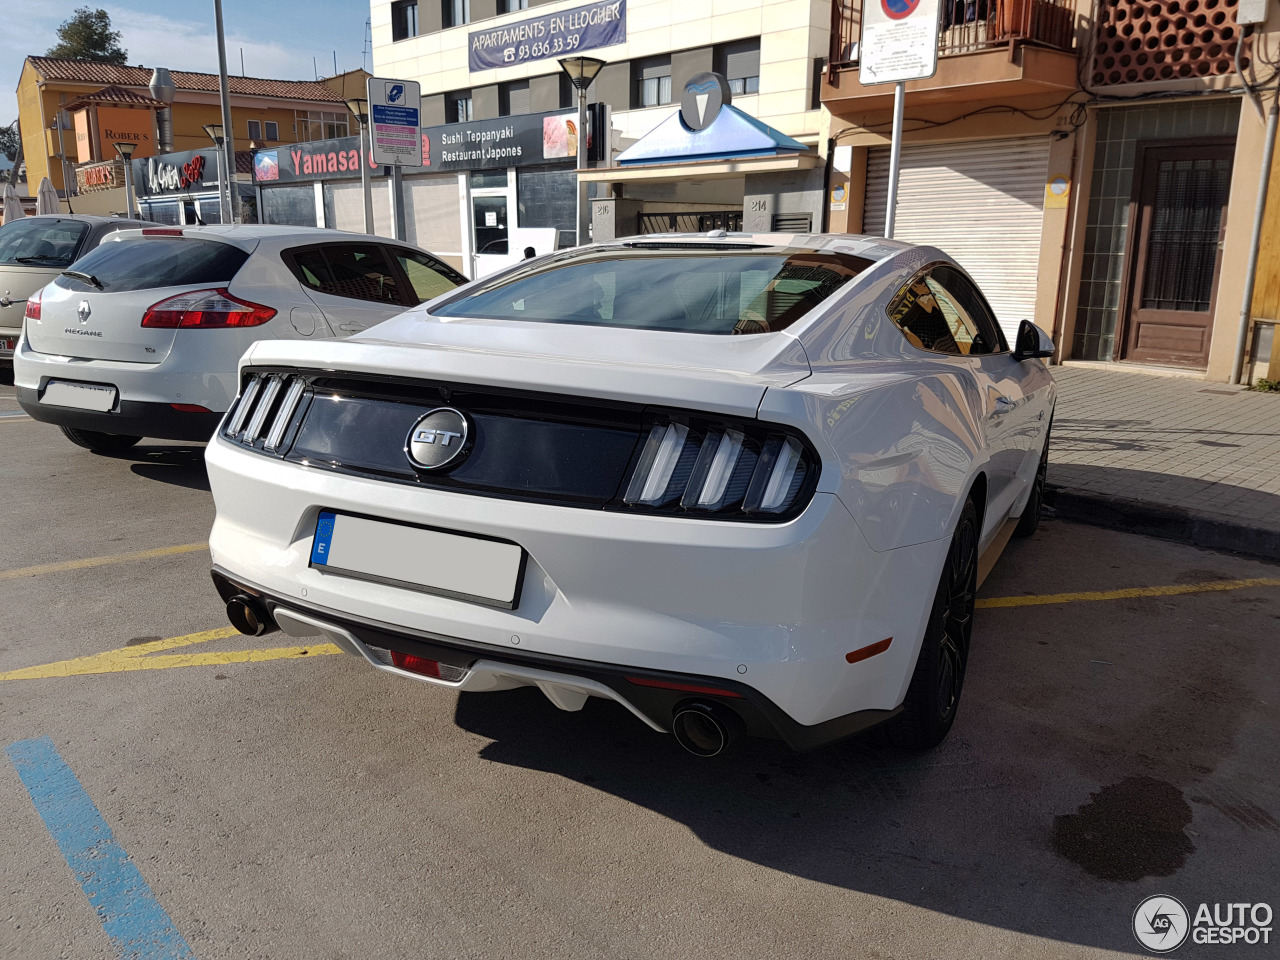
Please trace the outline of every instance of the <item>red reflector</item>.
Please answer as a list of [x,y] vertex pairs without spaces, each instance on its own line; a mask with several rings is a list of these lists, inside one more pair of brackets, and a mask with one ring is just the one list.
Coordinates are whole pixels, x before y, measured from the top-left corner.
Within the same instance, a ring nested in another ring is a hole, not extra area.
[[638,677],[627,677],[628,682],[636,685],[698,694],[736,698],[742,698],[741,694],[728,690],[677,682]]
[[886,639],[872,644],[846,654],[846,659],[850,664],[859,662],[884,652],[889,649],[892,641],[892,637]]
[[392,650],[391,655],[393,665],[399,668],[426,676],[439,679],[441,678],[440,666],[439,662]]
[[38,291],[27,300],[24,315],[26,319],[37,320],[41,320],[41,299],[42,291]]
[[143,228],[140,233],[144,236],[183,236],[183,230],[179,228]]
[[211,413],[213,412],[200,405],[194,404],[170,403],[171,408],[179,412],[202,413]]

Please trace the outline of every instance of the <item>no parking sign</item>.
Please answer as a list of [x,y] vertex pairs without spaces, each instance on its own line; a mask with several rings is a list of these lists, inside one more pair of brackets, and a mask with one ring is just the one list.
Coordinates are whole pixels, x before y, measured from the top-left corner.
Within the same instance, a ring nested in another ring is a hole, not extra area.
[[859,80],[864,85],[906,81],[931,77],[936,71],[940,8],[940,0],[864,0],[862,12],[862,33],[859,53],[860,69]]

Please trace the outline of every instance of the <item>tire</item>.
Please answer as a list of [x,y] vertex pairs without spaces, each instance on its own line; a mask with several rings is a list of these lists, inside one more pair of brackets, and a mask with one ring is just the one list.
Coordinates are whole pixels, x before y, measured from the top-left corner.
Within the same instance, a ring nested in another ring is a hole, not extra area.
[[1046,431],[1045,440],[1029,499],[1012,536],[1023,538],[1031,537],[1038,529],[1042,510],[1044,490],[1046,481],[1049,449],[1049,431]]
[[929,618],[921,648],[901,712],[888,727],[889,742],[903,749],[921,751],[935,747],[945,738],[954,722],[963,685],[972,629],[977,581],[979,528],[976,508],[971,497],[965,504],[951,542]]
[[60,428],[68,440],[74,444],[97,453],[108,454],[123,452],[137,444],[143,438],[138,436],[118,435],[70,428],[64,426]]

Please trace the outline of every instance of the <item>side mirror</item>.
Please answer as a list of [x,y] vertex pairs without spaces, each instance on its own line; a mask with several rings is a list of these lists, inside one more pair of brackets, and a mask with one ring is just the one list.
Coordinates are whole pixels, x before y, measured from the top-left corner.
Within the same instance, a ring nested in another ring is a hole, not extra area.
[[1023,319],[1020,324],[1013,353],[1014,360],[1021,361],[1033,358],[1050,358],[1056,349],[1053,340],[1031,321]]

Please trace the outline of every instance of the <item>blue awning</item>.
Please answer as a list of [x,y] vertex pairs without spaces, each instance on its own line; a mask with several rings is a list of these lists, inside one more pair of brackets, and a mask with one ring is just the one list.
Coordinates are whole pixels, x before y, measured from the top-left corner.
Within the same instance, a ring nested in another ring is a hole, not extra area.
[[728,104],[710,125],[699,131],[688,130],[677,111],[617,157],[617,163],[623,166],[713,160],[746,157],[772,156],[809,151],[805,145]]

